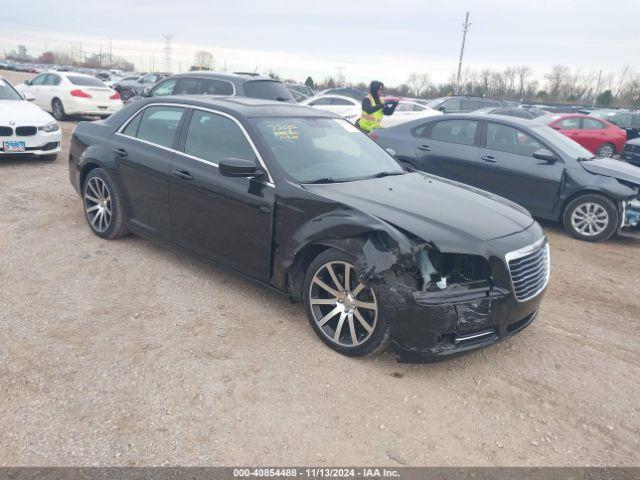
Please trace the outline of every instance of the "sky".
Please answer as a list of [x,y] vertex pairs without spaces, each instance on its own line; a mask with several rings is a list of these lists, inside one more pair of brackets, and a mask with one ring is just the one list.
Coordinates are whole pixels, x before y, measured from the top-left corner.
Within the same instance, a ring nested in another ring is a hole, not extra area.
[[470,11],[470,26],[464,60],[464,67],[477,70],[487,67],[502,69],[510,65],[528,65],[541,77],[556,63],[588,71],[595,70],[616,71],[625,65],[640,66],[640,46],[638,24],[640,0],[554,0],[438,0],[298,1],[268,0],[74,0],[0,0],[0,51],[16,50],[18,44],[26,45],[29,53],[36,56],[45,50],[69,50],[72,46],[89,52],[108,49],[110,37],[113,54],[127,58],[141,70],[164,70],[162,34],[173,34],[172,71],[186,70],[192,64],[196,50],[207,50],[214,54],[216,70],[276,72],[282,77],[304,80],[308,74],[317,79],[335,75],[341,67],[347,80],[356,82],[377,79],[391,85],[403,84],[411,72],[429,73],[434,82],[445,82],[457,69],[465,11]]

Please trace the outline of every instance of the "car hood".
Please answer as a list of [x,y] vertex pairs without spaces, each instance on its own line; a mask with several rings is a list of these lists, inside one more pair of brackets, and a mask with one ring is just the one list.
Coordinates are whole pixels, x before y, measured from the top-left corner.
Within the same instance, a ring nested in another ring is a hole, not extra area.
[[523,231],[535,222],[526,211],[514,208],[510,203],[485,192],[449,183],[420,173],[415,172],[406,174],[352,182],[310,185],[304,185],[307,190],[331,200],[362,211],[410,233],[426,241],[431,241],[441,249],[445,246],[452,248],[465,248],[472,244],[510,235]]
[[629,140],[625,143],[636,146],[640,146],[640,138],[635,138],[630,140]]
[[0,100],[0,124],[6,125],[10,125],[10,122],[15,122],[15,126],[41,126],[51,122],[55,121],[53,117],[36,105],[24,100]]
[[608,158],[598,158],[593,160],[581,161],[580,163],[584,169],[591,173],[606,176],[640,185],[640,168],[619,160],[616,160]]

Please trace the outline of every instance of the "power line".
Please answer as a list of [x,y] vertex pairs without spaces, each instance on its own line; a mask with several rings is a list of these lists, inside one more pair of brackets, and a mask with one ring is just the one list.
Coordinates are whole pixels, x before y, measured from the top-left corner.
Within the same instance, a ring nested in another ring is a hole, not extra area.
[[466,36],[471,23],[469,23],[469,12],[466,12],[465,21],[463,25],[463,33],[462,42],[459,60],[458,73],[457,71],[456,87],[457,93],[460,93],[460,87],[461,87],[460,83],[462,70],[463,58],[466,40]]

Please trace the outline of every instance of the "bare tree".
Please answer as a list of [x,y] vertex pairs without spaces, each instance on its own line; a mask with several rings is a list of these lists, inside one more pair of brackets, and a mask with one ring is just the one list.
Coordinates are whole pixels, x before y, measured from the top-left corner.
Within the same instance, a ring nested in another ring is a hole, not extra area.
[[518,79],[519,87],[519,95],[521,99],[525,97],[526,86],[529,82],[528,81],[529,76],[533,73],[529,66],[520,66],[516,68],[516,74]]
[[556,65],[552,67],[551,72],[546,75],[547,83],[547,87],[548,93],[552,98],[557,99],[562,92],[563,86],[565,86],[567,82],[567,78],[570,74],[570,71],[568,67],[564,65]]
[[429,73],[411,73],[408,78],[407,84],[413,93],[416,97],[420,97],[424,95],[428,90],[431,84],[430,77]]
[[214,58],[213,54],[207,51],[201,50],[196,52],[194,58],[195,66],[202,70],[209,70],[213,67],[214,63]]

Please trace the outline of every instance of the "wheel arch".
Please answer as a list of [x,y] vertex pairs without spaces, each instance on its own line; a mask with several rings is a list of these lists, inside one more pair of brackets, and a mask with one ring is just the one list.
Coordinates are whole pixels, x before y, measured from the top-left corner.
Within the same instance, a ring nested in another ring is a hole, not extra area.
[[85,180],[89,173],[91,171],[97,168],[102,168],[102,165],[98,162],[92,159],[89,159],[83,164],[80,170],[79,181],[79,187],[81,191],[84,185]]

